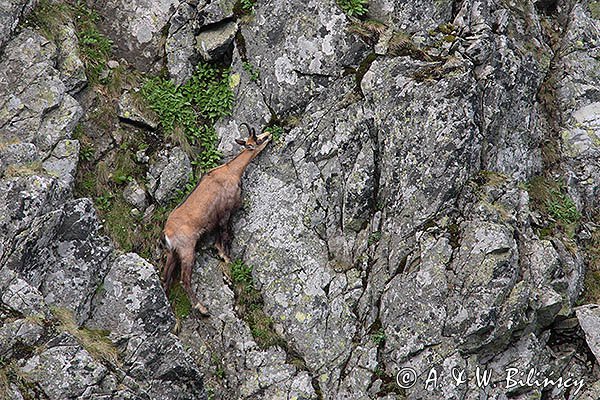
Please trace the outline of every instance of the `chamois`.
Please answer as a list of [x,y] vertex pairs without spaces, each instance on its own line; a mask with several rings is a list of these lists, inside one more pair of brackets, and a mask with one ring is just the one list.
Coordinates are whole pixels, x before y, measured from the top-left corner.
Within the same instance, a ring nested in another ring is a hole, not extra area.
[[236,143],[245,146],[236,157],[225,164],[213,169],[204,175],[192,193],[177,207],[170,213],[164,226],[162,238],[167,250],[167,259],[163,273],[163,283],[168,296],[172,283],[175,269],[178,259],[180,267],[181,284],[196,310],[203,315],[209,315],[206,306],[199,302],[191,287],[191,276],[193,267],[195,263],[195,247],[200,237],[218,228],[220,234],[214,245],[219,255],[226,263],[230,263],[229,248],[231,238],[229,222],[232,213],[241,206],[241,178],[247,166],[266,146],[270,140],[270,133],[265,133],[257,136],[254,129],[243,123],[250,135],[246,140],[236,139]]

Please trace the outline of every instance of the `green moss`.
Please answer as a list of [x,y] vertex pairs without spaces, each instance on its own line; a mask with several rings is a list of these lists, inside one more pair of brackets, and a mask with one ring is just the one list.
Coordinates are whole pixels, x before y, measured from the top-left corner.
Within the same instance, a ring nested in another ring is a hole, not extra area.
[[110,236],[116,243],[120,249],[126,252],[134,251],[137,240],[137,233],[135,227],[139,224],[131,214],[131,205],[126,202],[120,193],[114,195],[110,201],[110,205],[106,208],[102,207],[98,204],[98,208],[102,210],[102,216],[104,220],[104,225]]
[[231,265],[231,276],[234,286],[234,291],[236,295],[236,301],[240,315],[248,324],[255,340],[261,348],[266,348],[274,345],[287,346],[275,331],[272,319],[263,312],[263,302],[261,294],[254,286],[252,276],[252,266],[248,266],[240,260],[236,260]]
[[457,40],[457,37],[454,35],[445,35],[443,38],[443,39],[445,42],[449,42],[451,43]]
[[592,18],[596,19],[600,19],[600,2],[598,1],[591,1],[589,4],[589,8]]
[[369,245],[372,245],[376,243],[381,239],[382,235],[383,234],[379,231],[375,231],[377,232],[374,232],[369,235],[368,242]]
[[67,3],[56,3],[49,0],[41,0],[28,17],[26,25],[36,30],[50,41],[56,41],[60,32],[61,27],[72,18],[72,9]]
[[175,314],[178,319],[185,319],[190,315],[192,310],[192,306],[191,302],[180,283],[176,282],[172,287],[169,295],[169,299],[172,306]]

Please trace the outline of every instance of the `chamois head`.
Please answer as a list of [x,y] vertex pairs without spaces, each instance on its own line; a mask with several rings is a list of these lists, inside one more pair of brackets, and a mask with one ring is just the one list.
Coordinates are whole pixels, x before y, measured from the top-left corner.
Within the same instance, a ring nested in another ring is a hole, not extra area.
[[249,127],[246,123],[243,123],[239,126],[245,126],[249,133],[249,137],[246,139],[235,139],[236,143],[240,145],[244,146],[245,149],[250,150],[255,150],[258,146],[262,145],[266,145],[270,138],[271,134],[268,132],[264,132],[257,136],[254,128]]

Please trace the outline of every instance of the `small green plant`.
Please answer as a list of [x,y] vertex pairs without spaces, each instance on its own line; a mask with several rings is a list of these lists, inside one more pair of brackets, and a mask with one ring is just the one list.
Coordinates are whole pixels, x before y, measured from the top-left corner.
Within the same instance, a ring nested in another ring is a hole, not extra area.
[[234,283],[244,286],[244,288],[249,289],[253,289],[252,270],[252,266],[248,266],[242,261],[238,259],[234,261],[231,265],[231,276]]
[[381,378],[385,376],[386,375],[384,370],[378,365],[377,366],[374,371],[375,376],[378,376],[376,377]]
[[95,202],[98,209],[105,211],[109,210],[111,208],[112,200],[115,197],[111,194],[104,194],[96,197]]
[[101,74],[107,67],[107,63],[112,51],[112,41],[99,32],[96,27],[95,23],[97,19],[97,15],[92,11],[82,11],[88,15],[88,19],[81,19],[82,23],[79,26],[78,35],[82,57],[85,64],[88,78],[91,82],[98,82]]
[[267,132],[270,132],[272,136],[271,137],[274,143],[275,142],[279,142],[282,137],[284,133],[284,131],[282,127],[277,125],[273,125],[273,126],[268,127],[264,130]]
[[197,67],[195,73],[185,85],[177,86],[170,80],[160,77],[149,78],[142,87],[141,93],[151,109],[155,111],[160,121],[164,133],[168,135],[179,129],[183,130],[186,138],[193,145],[203,148],[194,161],[204,172],[217,166],[222,154],[216,149],[217,136],[213,126],[218,119],[231,115],[234,99],[234,95],[230,86],[230,73],[229,69],[221,70],[208,64],[201,63]]
[[240,8],[247,13],[253,12],[252,11],[253,9],[257,1],[258,0],[240,0]]
[[381,239],[382,235],[383,234],[379,231],[378,231],[371,233],[368,238],[368,245],[372,245],[376,243]]
[[221,359],[215,354],[211,355],[211,360],[215,367],[215,376],[220,379],[223,380],[225,377],[225,371],[223,363]]
[[577,222],[580,220],[581,216],[573,200],[567,195],[556,189],[550,189],[551,198],[546,199],[546,206],[550,215],[554,218],[566,224],[572,224]]
[[252,82],[256,82],[258,81],[260,77],[260,73],[256,67],[254,66],[249,62],[243,62],[242,66],[245,71],[250,75],[250,81]]
[[113,176],[113,181],[119,185],[121,185],[128,182],[132,182],[133,181],[133,177],[129,175],[119,174]]
[[378,331],[373,334],[372,335],[372,339],[375,344],[379,345],[385,342],[386,338],[385,331],[381,327]]
[[526,186],[531,202],[531,207],[541,212],[544,216],[552,218],[554,221],[548,222],[547,226],[539,230],[539,234],[543,237],[558,232],[564,232],[566,236],[572,238],[581,219],[581,215],[577,209],[573,200],[568,196],[564,182],[550,178],[539,176],[532,179]]
[[95,154],[95,150],[93,145],[89,144],[83,144],[81,147],[80,152],[80,156],[82,161],[87,162],[91,161],[93,158]]
[[207,398],[208,400],[212,400],[214,399],[215,391],[213,388],[205,385],[206,395],[207,393]]
[[337,0],[338,5],[347,16],[352,17],[359,17],[364,16],[367,12],[368,0]]

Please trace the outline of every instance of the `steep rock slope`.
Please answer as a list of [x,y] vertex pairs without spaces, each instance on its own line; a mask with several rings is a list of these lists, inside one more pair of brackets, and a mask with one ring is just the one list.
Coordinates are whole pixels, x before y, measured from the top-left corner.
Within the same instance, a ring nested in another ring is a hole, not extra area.
[[[279,138],[249,167],[244,180],[244,207],[233,220],[233,256],[245,263],[235,265],[233,285],[223,278],[223,265],[209,249],[210,238],[202,243],[194,273],[194,289],[211,311],[211,318],[180,317],[181,331],[172,335],[175,320],[152,265],[134,253],[120,254],[102,234],[92,200],[72,198],[80,147],[72,132],[82,116],[96,140],[97,162],[104,162],[131,125],[151,136],[156,128],[155,120],[131,111],[121,96],[120,120],[107,114],[105,126],[93,126],[89,89],[73,97],[82,85],[77,61],[64,62],[65,51],[30,29],[17,30],[1,55],[0,170],[0,227],[1,351],[9,398],[204,398],[206,384],[210,398],[435,399],[517,398],[596,399],[600,393],[593,329],[597,323],[594,305],[574,311],[587,284],[586,301],[599,301],[593,290],[597,271],[599,154],[598,53],[600,27],[597,2],[470,1],[433,3],[369,1],[367,18],[348,17],[334,1],[295,1],[146,3],[94,2],[102,19],[100,25],[115,42],[119,63],[146,72],[166,67],[174,83],[185,83],[200,60],[230,65],[235,102],[232,114],[215,125],[225,159],[233,156],[241,122],[278,129]],[[191,172],[190,160],[174,138],[159,137],[153,149],[136,153],[136,162],[145,173],[128,183],[128,192],[140,194],[131,202],[146,219],[159,211]],[[505,379],[514,368],[523,380],[532,369],[542,378],[575,377],[582,386],[542,386]],[[475,378],[478,370],[492,371],[491,381],[481,386]],[[10,8],[12,22],[32,5]],[[116,89],[136,92],[135,82]],[[457,384],[457,370],[470,379]],[[436,385],[426,385],[434,370]]]

